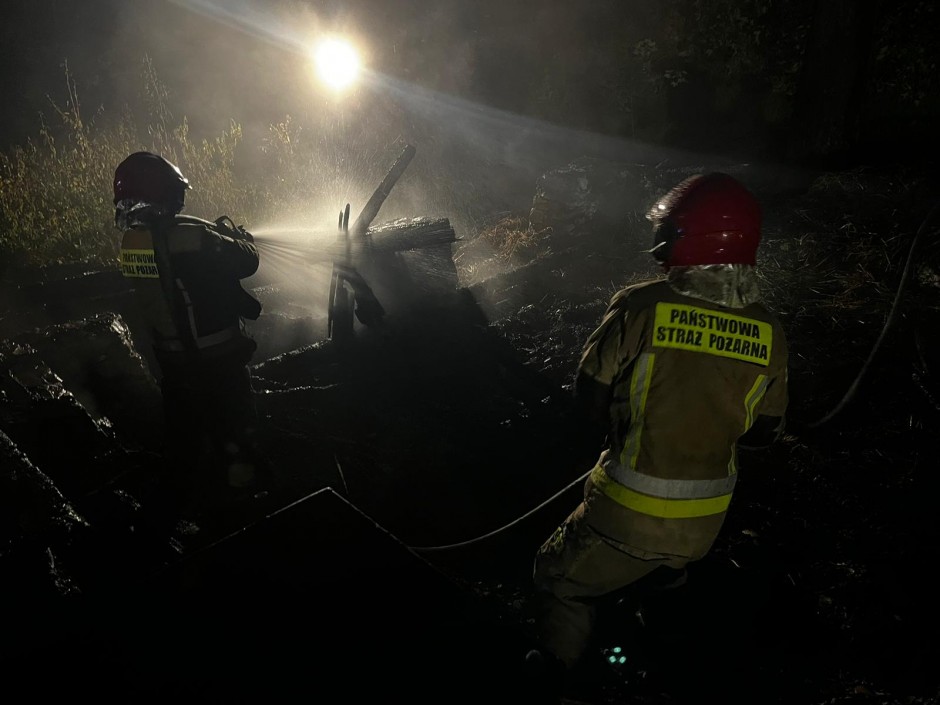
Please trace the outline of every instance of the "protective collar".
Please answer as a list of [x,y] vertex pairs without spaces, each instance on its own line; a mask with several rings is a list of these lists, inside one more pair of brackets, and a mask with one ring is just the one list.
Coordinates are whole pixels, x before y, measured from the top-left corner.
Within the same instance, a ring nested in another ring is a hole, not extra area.
[[709,265],[679,266],[669,267],[666,278],[669,285],[677,293],[706,301],[730,308],[742,308],[761,299],[756,267],[748,264],[711,264]]
[[132,199],[126,199],[118,202],[115,208],[115,225],[122,232],[141,225],[148,226],[173,214],[169,209],[158,205],[136,201]]

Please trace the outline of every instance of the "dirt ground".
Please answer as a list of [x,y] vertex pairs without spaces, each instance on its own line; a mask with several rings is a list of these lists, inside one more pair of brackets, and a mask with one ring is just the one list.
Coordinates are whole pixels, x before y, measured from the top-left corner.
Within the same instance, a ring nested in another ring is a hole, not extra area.
[[[118,586],[147,584],[156,573],[164,588],[177,565],[239,564],[242,584],[261,585],[248,565],[293,576],[278,585],[306,585],[293,571],[307,556],[331,582],[317,594],[319,621],[299,620],[294,601],[278,610],[263,596],[285,626],[263,636],[295,645],[276,652],[295,654],[329,621],[349,627],[329,632],[382,643],[386,656],[418,702],[435,667],[456,680],[428,701],[523,702],[511,675],[527,644],[534,550],[578,502],[586,454],[571,441],[576,424],[569,389],[582,345],[617,288],[659,274],[646,253],[644,221],[637,217],[622,224],[587,222],[566,231],[531,233],[510,252],[493,246],[495,230],[468,235],[452,250],[460,287],[421,298],[378,330],[359,330],[353,345],[340,347],[323,338],[323,320],[263,322],[283,310],[275,288],[258,289],[266,309],[255,333],[270,346],[252,368],[274,488],[258,500],[221,505],[207,515],[197,535],[141,538],[149,487],[159,467],[159,420],[138,407],[132,424],[112,411],[106,432],[118,447],[101,452],[79,431],[69,453],[57,455],[33,437],[5,391],[4,433],[16,448],[4,457],[26,459],[58,484],[64,498],[96,531],[29,531],[41,521],[15,523],[3,560],[13,577],[8,603],[42,595],[44,610],[77,593],[110,599]],[[766,301],[786,328],[791,356],[788,434],[774,448],[741,454],[742,475],[726,525],[712,555],[691,567],[688,585],[667,592],[628,591],[607,600],[592,653],[590,681],[571,687],[572,703],[758,702],[803,704],[940,702],[936,639],[940,618],[931,576],[938,554],[936,446],[940,426],[939,341],[940,255],[936,221],[926,223],[938,185],[926,175],[898,169],[815,174],[798,187],[755,189],[764,206],[764,239],[759,257]],[[109,277],[84,275],[60,288],[87,294],[60,301],[53,274],[32,285],[5,275],[20,306],[5,307],[3,364],[11,377],[18,349],[56,350],[50,326],[101,315],[134,319],[125,297]],[[58,655],[55,624],[29,648],[7,652],[9,666]],[[381,539],[357,528],[361,518],[401,549],[369,569]],[[63,491],[65,463],[105,481]],[[464,670],[432,656],[448,648],[442,638],[464,643]],[[445,588],[424,574],[406,580],[415,557],[447,578]],[[72,677],[102,663],[69,649]],[[269,345],[285,325],[301,331],[287,350]],[[380,624],[381,636],[348,615],[352,604]],[[154,390],[141,383],[141,407],[158,403]],[[452,606],[469,598],[474,605],[458,620]],[[296,685],[299,671],[282,664],[284,681]],[[131,622],[149,610],[135,597]],[[407,660],[389,655],[409,643],[409,629],[411,645]],[[201,572],[200,587],[225,590]],[[103,630],[107,644],[120,643],[113,630]],[[77,389],[61,368],[64,389]],[[386,621],[399,605],[401,621]]]
[[[938,614],[926,570],[937,558],[938,522],[930,506],[937,484],[931,459],[940,418],[935,370],[938,363],[936,222],[924,222],[933,207],[930,179],[907,171],[862,171],[813,175],[806,188],[762,193],[765,222],[760,261],[766,302],[782,319],[791,349],[789,432],[774,449],[742,454],[742,482],[715,552],[692,569],[690,584],[666,596],[615,595],[596,650],[618,662],[607,686],[588,687],[591,697],[617,702],[727,701],[805,703],[938,701],[936,630]],[[602,314],[601,298],[553,295],[551,286],[537,305],[500,319],[496,324],[531,365],[564,386],[576,364],[579,344]],[[560,519],[577,499],[570,494],[540,512]],[[517,593],[485,582],[481,588],[525,603],[524,572]],[[656,275],[641,258],[625,256],[637,279]],[[620,261],[608,258],[610,281],[616,282]],[[617,645],[629,656],[623,666],[611,650]],[[603,273],[594,271],[587,280],[604,283]]]

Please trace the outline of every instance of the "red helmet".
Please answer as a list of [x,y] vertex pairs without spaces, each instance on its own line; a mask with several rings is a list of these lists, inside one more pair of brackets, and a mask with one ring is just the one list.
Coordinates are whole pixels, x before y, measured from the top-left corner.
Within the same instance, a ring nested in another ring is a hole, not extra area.
[[761,215],[758,201],[739,181],[724,173],[691,176],[675,187],[653,207],[649,217],[655,223],[653,255],[667,267],[716,264],[755,264],[757,250],[760,239]]
[[166,206],[172,208],[177,212],[183,208],[185,190],[190,188],[188,180],[184,177],[178,167],[161,156],[144,151],[131,154],[117,166],[114,176],[114,203],[129,199],[134,201]]

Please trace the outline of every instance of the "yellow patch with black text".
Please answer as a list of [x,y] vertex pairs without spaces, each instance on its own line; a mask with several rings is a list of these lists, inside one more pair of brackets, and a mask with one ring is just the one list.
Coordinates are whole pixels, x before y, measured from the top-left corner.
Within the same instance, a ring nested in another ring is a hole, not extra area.
[[770,323],[709,309],[686,305],[661,302],[656,305],[652,343],[654,347],[671,348],[703,353],[740,360],[764,366],[769,365],[773,331]]
[[121,272],[125,277],[138,278],[159,278],[159,273],[155,261],[155,255],[153,249],[120,249],[120,260]]

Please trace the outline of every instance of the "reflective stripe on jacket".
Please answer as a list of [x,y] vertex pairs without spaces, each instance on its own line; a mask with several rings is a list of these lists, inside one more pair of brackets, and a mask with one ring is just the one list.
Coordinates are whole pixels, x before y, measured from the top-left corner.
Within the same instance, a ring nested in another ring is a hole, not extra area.
[[[729,505],[737,478],[736,441],[753,423],[758,414],[783,417],[787,402],[786,378],[787,348],[784,332],[775,317],[758,303],[734,310],[677,293],[663,280],[629,287],[615,294],[600,325],[586,342],[578,372],[610,388],[608,445],[591,475],[590,484],[627,511],[622,533],[627,536],[631,513],[669,522],[724,515]],[[655,550],[669,552],[668,537],[677,527],[662,526]],[[721,521],[702,522],[707,534],[716,532]],[[702,535],[703,545],[715,538]],[[690,545],[687,535],[679,543]]]

